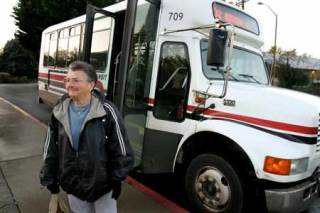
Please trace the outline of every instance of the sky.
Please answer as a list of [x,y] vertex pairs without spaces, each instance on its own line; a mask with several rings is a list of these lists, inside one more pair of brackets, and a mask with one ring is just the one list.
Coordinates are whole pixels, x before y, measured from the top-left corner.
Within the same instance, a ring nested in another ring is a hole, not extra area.
[[1,47],[2,49],[6,42],[14,37],[14,33],[16,29],[14,19],[11,15],[13,11],[13,7],[16,5],[17,1],[18,0],[0,0],[0,24],[2,31],[1,29],[0,36],[0,49]]
[[298,54],[306,53],[320,59],[320,27],[319,23],[320,17],[320,0],[305,0],[301,1],[297,0],[251,0],[245,4],[245,9],[248,11],[261,22],[263,28],[265,44],[262,50],[267,50],[274,44],[275,22],[275,17],[267,7],[263,5],[256,5],[260,1],[269,5],[278,15],[277,46],[287,50],[296,49]]
[[[275,17],[267,7],[262,5],[257,5],[257,1],[261,1],[269,5],[278,15],[278,22],[277,45],[279,47],[286,50],[296,49],[298,54],[308,53],[307,54],[320,59],[320,41],[318,40],[320,37],[320,27],[319,23],[320,17],[320,0],[306,0],[302,1],[297,0],[250,0],[245,4],[245,9],[258,19],[262,25],[264,36],[265,44],[262,49],[265,51],[269,49],[274,44]],[[0,0],[0,22],[2,30],[0,34],[0,48],[3,48],[7,40],[13,38],[16,28],[14,24],[14,19],[10,16],[12,13],[12,9],[16,4],[18,0]]]

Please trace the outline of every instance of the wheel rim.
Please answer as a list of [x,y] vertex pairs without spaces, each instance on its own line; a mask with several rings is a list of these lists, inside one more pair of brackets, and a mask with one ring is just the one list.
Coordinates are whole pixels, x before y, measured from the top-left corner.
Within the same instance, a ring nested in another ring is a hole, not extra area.
[[200,200],[204,205],[208,209],[213,212],[220,212],[225,210],[229,203],[231,198],[231,191],[230,186],[226,177],[220,171],[215,168],[211,167],[204,167],[199,173],[196,179],[195,188],[197,195]]

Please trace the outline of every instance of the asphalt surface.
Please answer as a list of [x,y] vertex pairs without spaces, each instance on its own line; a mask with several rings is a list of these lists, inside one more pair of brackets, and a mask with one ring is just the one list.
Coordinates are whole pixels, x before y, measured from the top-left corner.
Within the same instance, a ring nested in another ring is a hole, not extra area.
[[[46,124],[50,121],[51,108],[43,104],[37,104],[37,84],[33,84],[0,84],[0,97],[2,97],[21,108],[44,123]],[[188,210],[188,204],[180,183],[178,179],[172,174],[150,175],[135,173],[130,175],[143,184],[149,187],[160,194],[184,208]],[[317,202],[306,211],[302,213],[320,213],[320,200]],[[0,182],[0,190],[1,188],[1,184],[7,184]]]
[[[0,177],[0,213],[43,213],[48,212],[50,193],[45,188],[40,186],[38,175],[42,164],[43,140],[45,136],[47,127],[43,124],[15,105],[0,97]],[[157,200],[155,196],[151,196],[149,188],[141,187],[140,184],[130,177],[122,183],[122,196],[117,200],[118,212],[128,213],[127,212],[147,213],[151,212],[156,213],[167,213],[171,212],[169,208],[177,209],[181,212],[187,212],[171,203],[169,206],[164,203]],[[66,201],[66,197],[65,193],[60,193],[59,197]]]
[[[0,84],[0,97],[4,98],[22,109],[39,120],[46,125],[50,121],[50,117],[52,108],[44,104],[37,104],[37,84],[33,83],[34,84]],[[148,175],[136,173],[132,173],[131,176],[138,181],[148,187],[182,207],[188,209],[188,205],[183,192],[181,188],[177,187],[179,185],[178,181],[173,174]],[[0,208],[0,213],[2,213],[1,210]]]

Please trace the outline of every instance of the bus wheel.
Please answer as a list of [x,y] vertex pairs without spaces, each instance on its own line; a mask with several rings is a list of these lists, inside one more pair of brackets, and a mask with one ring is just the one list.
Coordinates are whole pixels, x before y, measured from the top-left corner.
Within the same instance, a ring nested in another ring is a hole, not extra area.
[[211,154],[201,154],[191,161],[186,173],[186,178],[185,185],[188,198],[196,212],[217,213],[215,212],[224,213],[236,213],[241,212],[243,200],[243,192],[241,183],[239,177],[231,165],[219,156]]
[[37,96],[37,103],[39,104],[43,103],[43,100],[39,97],[41,96]]

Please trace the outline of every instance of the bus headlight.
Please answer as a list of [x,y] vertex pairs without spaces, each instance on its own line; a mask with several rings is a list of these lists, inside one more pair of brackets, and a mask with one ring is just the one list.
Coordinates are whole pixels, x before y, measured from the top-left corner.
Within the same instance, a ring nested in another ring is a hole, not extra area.
[[283,159],[270,156],[266,156],[264,164],[264,171],[270,173],[280,175],[292,175],[302,173],[306,171],[308,166],[308,162],[309,158],[308,157],[299,159]]
[[292,175],[302,173],[307,171],[309,158],[307,157],[305,158],[304,158],[292,160],[291,167],[291,172],[290,174]]

